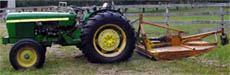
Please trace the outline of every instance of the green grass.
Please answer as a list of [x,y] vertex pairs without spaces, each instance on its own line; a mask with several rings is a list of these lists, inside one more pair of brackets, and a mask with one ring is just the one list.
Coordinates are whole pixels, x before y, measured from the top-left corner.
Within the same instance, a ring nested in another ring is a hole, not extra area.
[[230,66],[230,59],[229,61],[230,57],[230,54],[229,56],[230,52],[229,49],[230,51],[230,46],[228,45],[226,46],[221,46],[215,51],[213,51],[209,53],[202,57],[208,58],[206,59],[211,60],[216,60],[220,63],[219,64],[223,65],[227,65]]
[[[46,60],[43,68],[39,69],[21,70],[16,71],[10,64],[8,55],[12,45],[4,45],[0,44],[0,75],[8,75],[17,74],[21,75],[28,74],[46,74],[44,75],[53,74],[59,74],[70,75],[77,74],[82,75],[91,74],[89,75],[96,74],[123,74],[121,75],[128,74],[133,74],[140,75],[145,74],[154,75],[152,74],[169,75],[173,74],[180,75],[194,74],[197,75],[228,75],[230,72],[230,45],[223,46],[219,45],[218,48],[208,53],[201,56],[182,59],[177,60],[165,61],[153,61],[146,58],[135,53],[134,53],[132,58],[127,61],[118,63],[106,64],[96,64],[88,62],[87,60],[77,48],[72,46],[66,46],[64,47],[48,49],[46,56]],[[170,25],[170,27],[180,29],[185,31],[187,35],[193,34],[201,30],[214,27],[219,26],[218,24],[213,24],[207,25],[203,24],[195,25],[189,24],[187,25]],[[170,21],[185,21],[216,20],[221,19],[217,16],[173,16],[175,17],[170,17]],[[144,24],[145,32],[148,33],[161,33],[158,35],[151,35],[153,36],[157,36],[165,34],[165,30],[150,26]],[[193,9],[182,9],[174,12],[184,12],[197,11],[197,12],[210,10],[211,11],[218,11],[218,9],[202,9],[204,8],[198,9],[199,8]],[[165,17],[155,16],[144,17],[144,20],[149,21],[164,21]],[[4,26],[0,23],[0,35],[2,36],[6,31]],[[213,41],[213,36],[204,39],[208,41]],[[127,17],[132,21],[138,17]],[[225,16],[225,20],[230,20],[230,16]],[[228,28],[227,32],[230,33],[230,31]],[[134,26],[137,28],[137,25]],[[0,38],[0,42],[2,41]],[[161,10],[163,9],[158,9]]]

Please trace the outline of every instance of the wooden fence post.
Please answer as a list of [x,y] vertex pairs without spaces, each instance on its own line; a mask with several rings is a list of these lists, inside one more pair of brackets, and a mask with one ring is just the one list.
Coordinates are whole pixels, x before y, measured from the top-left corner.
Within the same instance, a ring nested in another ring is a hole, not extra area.
[[[221,12],[220,16],[221,20],[220,23],[222,27],[226,26],[224,24],[224,6],[220,6],[220,14]],[[221,29],[224,30],[224,28]],[[230,42],[230,40],[228,41],[229,42]],[[229,43],[229,44],[230,44],[230,43]]]
[[[169,22],[169,17],[168,12],[169,14],[169,10],[168,3],[166,7],[166,11],[165,14],[166,12],[165,18],[166,16],[165,20],[166,26],[169,27],[168,20]],[[169,33],[168,29],[166,33]]]
[[224,7],[222,5],[220,8],[221,16],[220,14],[221,21],[220,23],[223,27],[224,25]]

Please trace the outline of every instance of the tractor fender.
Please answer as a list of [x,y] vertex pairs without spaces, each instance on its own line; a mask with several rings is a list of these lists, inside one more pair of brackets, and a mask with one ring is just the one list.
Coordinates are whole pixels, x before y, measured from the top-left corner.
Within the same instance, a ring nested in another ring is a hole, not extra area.
[[120,10],[108,9],[101,9],[103,10],[99,10],[95,11],[89,15],[85,21],[89,20],[87,19],[91,17],[93,17],[91,16],[98,14],[96,13],[104,12],[108,11],[117,12],[121,14],[123,17],[123,13],[120,12]]

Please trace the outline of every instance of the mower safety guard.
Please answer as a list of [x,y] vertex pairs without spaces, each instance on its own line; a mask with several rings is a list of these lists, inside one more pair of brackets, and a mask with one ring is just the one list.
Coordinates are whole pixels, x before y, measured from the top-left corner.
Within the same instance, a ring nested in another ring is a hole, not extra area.
[[[143,21],[143,15],[141,14],[139,14],[139,26],[137,34],[137,38],[141,38],[142,39],[138,41],[136,45],[138,49],[137,50],[138,53],[142,55],[146,56],[152,59],[159,60],[169,60],[183,58],[198,55],[200,55],[211,50],[212,49],[217,47],[218,41],[217,34],[221,33],[224,34],[224,29],[199,34],[188,36],[182,37],[181,35],[185,32],[180,30],[156,24],[154,24]],[[154,39],[148,38],[144,31],[143,23],[144,24],[146,24],[162,28],[168,30],[174,31],[178,33],[177,35],[167,34],[166,36],[156,39]],[[207,42],[202,40],[203,38],[215,34],[216,42],[212,43]]]

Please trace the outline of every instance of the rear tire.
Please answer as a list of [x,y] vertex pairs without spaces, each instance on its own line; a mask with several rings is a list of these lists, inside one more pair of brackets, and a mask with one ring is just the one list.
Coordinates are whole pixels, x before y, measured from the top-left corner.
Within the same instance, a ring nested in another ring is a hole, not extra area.
[[22,40],[21,40],[15,43],[15,44],[11,49],[9,56],[11,65],[17,70],[17,69],[21,69],[36,68],[41,68],[43,65],[45,61],[45,51],[44,49],[40,44],[33,40],[28,39],[24,39]]
[[134,29],[129,23],[127,19],[121,14],[117,12],[109,11],[105,11],[107,12],[100,12],[93,16],[89,18],[85,25],[83,27],[81,38],[81,44],[82,50],[84,54],[88,59],[90,62],[97,63],[107,63],[118,62],[123,61],[128,59],[132,56],[134,48],[135,48],[135,33]]

